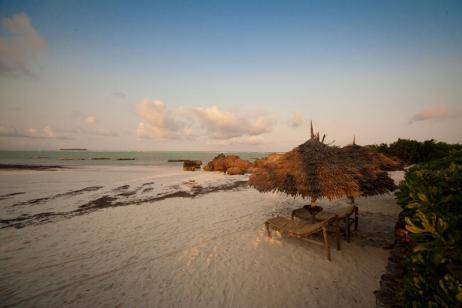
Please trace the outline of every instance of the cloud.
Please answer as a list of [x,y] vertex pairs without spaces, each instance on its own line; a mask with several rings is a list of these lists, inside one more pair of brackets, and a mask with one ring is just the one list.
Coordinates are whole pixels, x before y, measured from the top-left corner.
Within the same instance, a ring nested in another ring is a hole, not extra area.
[[183,108],[183,112],[192,115],[198,123],[200,127],[202,127],[210,138],[215,139],[224,139],[228,138],[241,137],[246,135],[251,136],[255,136],[270,132],[274,124],[274,117],[268,114],[250,115],[245,116],[230,112],[222,111],[216,106],[212,106],[207,108],[199,107],[187,108]]
[[85,134],[95,136],[112,137],[116,137],[120,134],[114,131],[102,128],[90,127],[77,127],[74,131],[77,133]]
[[137,138],[175,139],[179,138],[184,127],[183,123],[176,119],[175,114],[168,110],[163,102],[159,100],[153,100],[145,99],[136,106],[136,110],[138,114],[144,121],[140,122],[136,131]]
[[142,119],[135,131],[137,138],[154,139],[193,139],[202,137],[208,140],[228,140],[233,139],[233,142],[239,142],[248,144],[253,143],[253,144],[260,143],[257,138],[249,138],[258,136],[271,131],[274,123],[274,116],[265,113],[241,115],[235,112],[230,112],[224,111],[216,106],[206,107],[179,107],[173,110],[169,110],[163,102],[159,100],[153,100],[145,99],[135,106],[138,114]]
[[294,112],[291,117],[289,121],[289,125],[292,127],[296,128],[300,126],[304,123],[304,119],[302,114],[297,112]]
[[84,119],[84,123],[89,124],[90,124],[90,125],[95,123],[96,121],[96,117],[94,116],[89,116]]
[[0,74],[10,75],[14,76],[25,75],[35,77],[34,70],[34,66],[46,49],[46,42],[37,32],[32,25],[28,16],[24,13],[19,13],[10,18],[6,17],[2,19],[0,27],[1,31],[0,42]]
[[434,106],[428,107],[415,114],[409,121],[409,124],[420,121],[433,120],[442,119],[455,118],[462,117],[462,112],[460,111],[452,111],[450,112],[446,106],[442,105],[436,105],[438,106]]
[[49,126],[46,126],[41,129],[29,128],[25,131],[16,129],[17,128],[0,126],[0,137],[20,138],[39,139],[60,139],[64,140],[71,139],[69,136],[59,135]]
[[96,117],[96,116],[83,113],[79,111],[73,111],[70,115],[72,118],[72,127],[66,130],[67,133],[76,134],[83,134],[95,136],[116,137],[120,135],[118,132],[105,128]]
[[55,138],[57,137],[55,132],[53,131],[51,127],[47,126],[43,128],[43,132],[46,137],[49,138]]
[[237,137],[226,139],[212,139],[207,142],[208,144],[215,145],[256,145],[267,144],[268,142],[261,136],[243,136],[241,137]]

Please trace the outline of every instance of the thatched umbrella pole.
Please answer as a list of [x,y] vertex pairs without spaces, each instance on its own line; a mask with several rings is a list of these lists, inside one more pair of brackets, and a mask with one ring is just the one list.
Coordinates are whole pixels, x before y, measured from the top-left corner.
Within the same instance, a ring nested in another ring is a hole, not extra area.
[[317,198],[315,197],[311,197],[311,201],[310,205],[312,208],[316,207]]
[[311,119],[310,124],[310,136],[311,138],[309,139],[313,139],[315,137],[314,132],[312,121]]

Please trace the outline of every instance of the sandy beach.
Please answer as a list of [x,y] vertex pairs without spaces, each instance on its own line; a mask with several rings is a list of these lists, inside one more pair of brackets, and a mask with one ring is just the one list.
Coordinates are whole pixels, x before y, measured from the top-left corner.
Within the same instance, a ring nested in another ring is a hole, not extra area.
[[[174,166],[87,166],[53,171],[1,170],[0,175],[2,228],[0,232],[0,306],[45,307],[71,306],[124,307],[177,307],[181,306],[200,307],[301,307],[375,307],[374,292],[379,286],[379,280],[384,271],[389,251],[383,247],[393,242],[393,227],[400,210],[391,194],[357,200],[360,213],[359,230],[353,237],[351,243],[342,242],[342,251],[332,250],[332,263],[325,259],[323,248],[294,239],[281,238],[276,232],[271,240],[267,237],[263,222],[274,215],[289,215],[290,211],[306,203],[301,199],[271,193],[263,194],[246,186],[247,176],[229,176],[214,172],[184,172]],[[345,207],[347,200],[325,201],[319,202],[324,208]],[[398,181],[402,176],[401,172],[390,174]]]

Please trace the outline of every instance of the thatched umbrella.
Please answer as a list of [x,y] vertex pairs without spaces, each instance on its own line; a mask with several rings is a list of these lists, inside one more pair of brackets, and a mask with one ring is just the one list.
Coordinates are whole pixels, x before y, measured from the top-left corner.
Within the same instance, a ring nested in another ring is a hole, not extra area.
[[[353,143],[342,148],[342,153],[345,157],[345,159],[350,161],[350,163],[359,167],[360,175],[356,177],[360,187],[361,195],[364,196],[369,196],[387,193],[396,189],[396,186],[394,182],[384,170],[398,170],[402,168],[400,162],[394,160],[380,153],[378,153],[367,148],[357,145],[353,137]],[[350,196],[350,200],[354,203],[354,198]]]
[[342,152],[340,148],[334,147],[324,144],[325,135],[320,142],[319,133],[315,135],[311,125],[311,138],[307,141],[276,159],[268,162],[261,167],[256,169],[250,178],[249,184],[258,190],[263,192],[274,191],[279,191],[293,196],[300,195],[305,198],[311,197],[311,208],[315,207],[317,199],[322,198],[334,199],[344,197],[355,197],[360,195],[360,187],[357,178],[361,176],[361,170],[352,164]]
[[250,178],[249,184],[262,192],[279,191],[293,196],[300,195],[305,198],[311,197],[311,207],[315,208],[316,200],[324,197],[330,200],[335,198],[348,197],[353,203],[356,196],[368,196],[383,193],[394,190],[396,186],[393,181],[380,167],[383,162],[366,148],[360,147],[355,144],[342,148],[334,147],[324,144],[325,134],[320,142],[319,133],[315,135],[311,124],[311,139],[288,152],[256,169]]
[[391,158],[381,153],[372,150],[366,147],[360,146],[356,144],[354,136],[353,143],[342,148],[343,152],[351,159],[356,161],[362,165],[366,165],[370,166],[377,167],[384,171],[393,171],[402,170],[402,164],[398,161]]

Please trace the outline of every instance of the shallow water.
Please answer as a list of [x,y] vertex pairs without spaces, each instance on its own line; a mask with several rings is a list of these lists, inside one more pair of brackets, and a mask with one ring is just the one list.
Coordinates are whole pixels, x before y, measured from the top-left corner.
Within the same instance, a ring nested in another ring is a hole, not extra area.
[[[200,160],[206,163],[221,152],[189,151],[118,151],[0,151],[0,163],[19,164],[37,164],[80,165],[167,165],[169,159],[179,159]],[[258,152],[230,152],[225,154],[239,155],[243,159],[247,159],[251,160],[267,156],[268,153]],[[94,160],[91,158],[111,158],[102,160]],[[119,160],[117,159],[134,158],[134,160]],[[61,160],[65,158],[71,158],[77,160]]]

